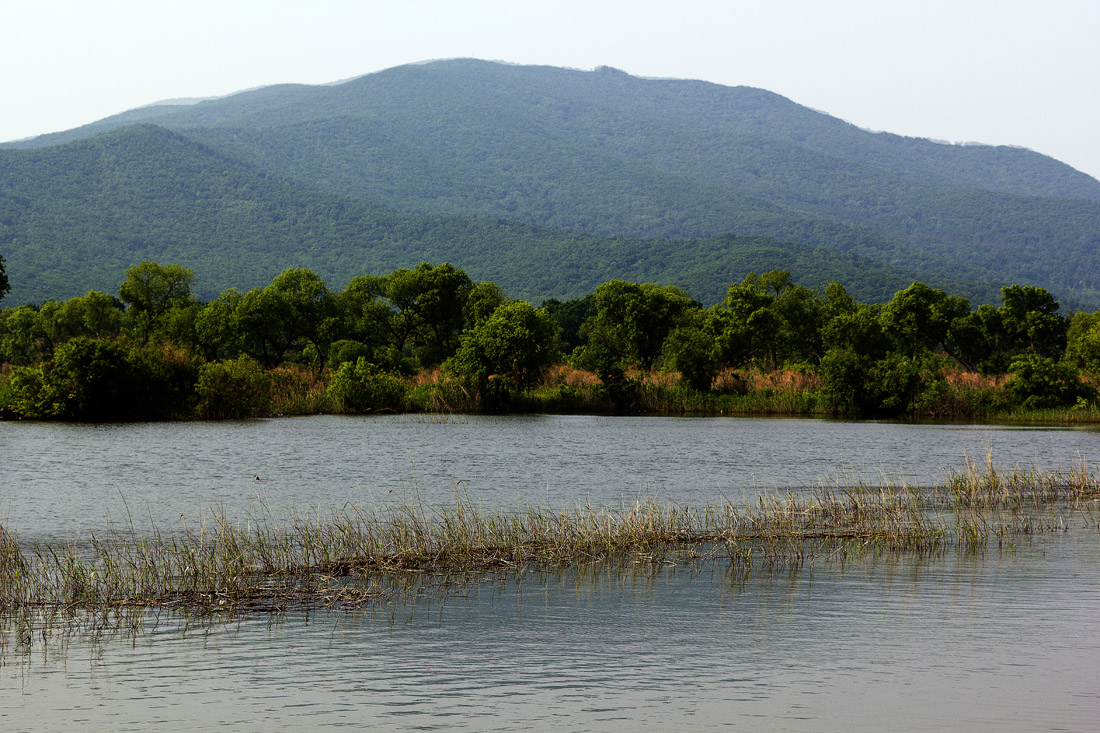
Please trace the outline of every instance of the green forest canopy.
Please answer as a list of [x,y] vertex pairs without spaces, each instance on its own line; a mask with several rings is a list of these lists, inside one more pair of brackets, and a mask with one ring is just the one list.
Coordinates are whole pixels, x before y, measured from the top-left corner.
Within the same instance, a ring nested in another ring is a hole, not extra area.
[[860,303],[836,282],[817,289],[798,285],[785,270],[751,274],[729,286],[722,302],[707,308],[678,287],[610,280],[572,301],[547,300],[540,308],[509,297],[491,281],[476,283],[458,267],[425,263],[382,276],[358,275],[341,291],[332,291],[314,271],[298,268],[285,269],[266,286],[242,292],[231,288],[205,303],[192,295],[193,275],[187,268],[144,261],[127,269],[117,298],[95,290],[73,299],[0,309],[0,358],[11,370],[0,382],[0,414],[42,418],[102,419],[263,414],[274,377],[262,371],[290,363],[328,374],[326,392],[332,404],[347,410],[399,409],[406,389],[396,376],[439,366],[468,386],[460,391],[483,409],[497,409],[539,384],[548,366],[563,361],[597,373],[602,387],[595,397],[611,409],[628,409],[638,387],[625,375],[629,369],[672,371],[691,390],[708,392],[721,369],[795,370],[816,374],[822,383],[818,399],[833,412],[857,415],[899,415],[941,410],[959,402],[943,376],[946,366],[1012,376],[1001,392],[980,397],[1027,408],[1086,406],[1097,396],[1079,373],[1100,374],[1100,313],[1065,316],[1050,293],[1034,286],[1002,287],[1000,307],[972,307],[968,300],[915,281],[882,305]]

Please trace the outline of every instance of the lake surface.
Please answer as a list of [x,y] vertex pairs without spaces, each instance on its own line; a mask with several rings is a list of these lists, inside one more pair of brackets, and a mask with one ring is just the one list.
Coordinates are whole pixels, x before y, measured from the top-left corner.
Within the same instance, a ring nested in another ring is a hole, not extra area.
[[128,518],[141,530],[154,523],[163,530],[202,518],[211,506],[221,507],[232,520],[268,510],[280,517],[293,511],[328,510],[349,503],[371,507],[394,501],[422,501],[430,505],[451,504],[459,490],[486,508],[573,507],[587,502],[599,506],[650,497],[695,504],[752,498],[759,490],[802,489],[835,479],[929,483],[943,481],[946,468],[961,466],[967,456],[982,463],[990,450],[998,467],[1055,468],[1100,463],[1100,431],[1086,429],[909,424],[789,419],[556,416],[461,417],[391,416],[351,417],[321,416],[254,421],[76,425],[0,421],[0,521],[26,538],[65,539]]
[[[254,618],[186,628],[167,618],[138,638],[41,646],[0,659],[0,730],[297,729],[370,726],[388,729],[656,730],[737,727],[754,730],[1088,730],[1100,719],[1100,532],[1096,508],[1070,516],[1068,532],[1019,538],[1011,550],[934,558],[872,557],[791,572],[760,569],[741,579],[718,563],[623,570],[602,568],[486,577],[431,591],[417,601],[396,597],[369,609]],[[259,495],[275,514],[292,508],[324,511],[350,501],[370,504],[417,495],[429,504],[451,502],[457,485],[486,506],[605,504],[650,495],[690,503],[751,496],[758,489],[795,488],[858,474],[870,481],[936,482],[968,455],[982,461],[989,450],[1001,467],[1100,464],[1100,434],[1090,430],[860,423],[800,420],[552,417],[452,418],[320,417],[249,422],[87,426],[0,422],[0,519],[24,539],[56,539],[99,527],[129,507],[136,523],[170,529],[218,504],[232,517],[256,510]]]

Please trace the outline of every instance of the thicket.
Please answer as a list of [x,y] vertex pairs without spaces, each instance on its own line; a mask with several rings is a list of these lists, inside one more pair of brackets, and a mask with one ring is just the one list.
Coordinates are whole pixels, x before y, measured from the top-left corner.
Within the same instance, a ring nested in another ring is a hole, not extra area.
[[1052,417],[1097,420],[1095,379],[1100,369],[1100,313],[1061,314],[1059,304],[1043,288],[1015,285],[1002,288],[1000,307],[974,307],[964,298],[915,282],[882,304],[859,303],[837,282],[815,290],[796,284],[786,270],[754,274],[729,286],[724,302],[706,308],[679,287],[611,280],[576,301],[546,300],[541,307],[509,298],[492,282],[475,283],[461,268],[425,263],[382,276],[357,276],[341,291],[333,291],[310,269],[286,269],[267,286],[242,293],[232,288],[206,303],[193,297],[193,273],[182,267],[146,261],[128,268],[116,296],[94,291],[76,298],[0,309],[0,415],[28,419],[123,420],[196,417],[218,419],[317,412],[430,411],[505,411],[831,414],[856,417]]

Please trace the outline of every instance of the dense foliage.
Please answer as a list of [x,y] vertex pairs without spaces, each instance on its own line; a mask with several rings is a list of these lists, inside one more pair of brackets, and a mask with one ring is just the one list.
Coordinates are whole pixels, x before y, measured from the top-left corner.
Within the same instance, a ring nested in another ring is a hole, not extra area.
[[[142,258],[184,263],[213,294],[231,282],[248,287],[267,282],[287,263],[310,268],[336,284],[364,272],[380,273],[425,259],[456,262],[480,279],[492,279],[522,298],[575,298],[610,278],[676,284],[706,302],[717,302],[728,283],[756,270],[785,269],[810,286],[838,280],[863,299],[884,299],[916,278],[990,305],[997,299],[988,282],[1032,282],[1079,306],[1100,307],[1100,182],[1044,156],[1017,148],[956,145],[871,133],[763,90],[690,81],[639,79],[611,69],[588,72],[457,60],[390,69],[339,85],[271,87],[189,106],[144,107],[79,130],[25,143],[39,150],[0,150],[0,243],[20,302],[76,294],[75,283],[107,290],[118,270]],[[769,254],[744,267],[752,248]],[[58,142],[114,130],[59,147]],[[746,238],[772,237],[767,246]]]
[[[755,272],[728,286],[723,302],[707,307],[677,287],[609,279],[580,299],[535,305],[508,297],[494,282],[474,282],[461,268],[426,263],[380,276],[356,276],[342,291],[332,291],[318,274],[303,268],[285,269],[267,285],[202,301],[193,295],[194,276],[187,268],[144,261],[127,269],[116,297],[96,291],[67,300],[0,309],[0,414],[27,418],[101,420],[187,417],[238,418],[280,411],[378,411],[478,409],[717,410],[749,391],[747,374],[800,375],[807,387],[781,410],[860,416],[967,415],[1021,407],[1027,410],[1088,407],[1097,397],[1091,382],[1100,367],[1100,313],[1064,316],[1048,291],[1032,286],[1003,287],[1000,306],[972,308],[967,300],[916,281],[883,304],[862,304],[835,281],[817,289],[798,285],[787,271]],[[977,369],[991,386],[967,392],[948,379],[955,373]],[[548,378],[551,369],[575,368],[592,379],[572,384]],[[653,393],[652,379],[666,386]]]
[[3,257],[0,257],[0,300],[1,302],[10,289],[10,284],[7,278],[4,263]]
[[[855,255],[760,237],[727,236],[679,242],[602,237],[496,220],[412,215],[310,191],[298,185],[265,177],[250,168],[165,130],[139,126],[61,148],[25,151],[0,151],[0,253],[7,255],[16,303],[67,297],[91,288],[106,291],[116,287],[117,273],[139,259],[177,262],[194,271],[203,296],[212,297],[231,284],[252,288],[269,282],[289,262],[316,272],[330,282],[342,284],[365,272],[383,273],[424,260],[459,262],[474,277],[496,281],[516,296],[531,299],[579,297],[612,277],[679,283],[710,303],[720,299],[728,282],[760,267],[790,270],[808,284],[844,280],[861,298],[882,299],[917,276],[911,272]],[[937,282],[980,299],[995,297],[993,292],[946,279]]]

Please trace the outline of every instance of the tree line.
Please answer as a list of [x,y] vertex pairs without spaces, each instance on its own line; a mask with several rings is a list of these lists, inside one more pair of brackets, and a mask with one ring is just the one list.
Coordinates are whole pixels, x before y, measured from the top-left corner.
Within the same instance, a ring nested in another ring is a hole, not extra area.
[[[507,409],[543,382],[548,369],[560,363],[596,374],[601,409],[636,410],[641,376],[658,371],[676,376],[678,389],[694,393],[718,392],[716,376],[729,370],[792,371],[815,375],[820,384],[815,396],[821,411],[850,416],[935,415],[951,387],[946,376],[954,369],[1006,377],[1001,391],[1004,404],[1033,409],[1087,405],[1097,397],[1088,377],[1100,373],[1100,312],[1064,315],[1050,293],[1039,287],[1016,285],[1001,288],[1001,305],[972,308],[968,300],[915,281],[883,304],[858,302],[837,282],[813,289],[794,283],[786,270],[754,274],[730,285],[723,302],[707,308],[678,287],[610,280],[575,301],[546,300],[539,306],[510,298],[494,282],[475,282],[458,267],[426,263],[380,275],[356,276],[342,291],[332,291],[314,271],[298,268],[285,270],[264,287],[242,292],[232,288],[206,303],[193,296],[194,274],[183,267],[146,261],[128,268],[116,295],[95,291],[73,299],[0,309],[0,414],[10,417],[101,420],[188,417],[239,417],[269,412],[273,392],[295,380],[319,384],[330,408],[348,412],[409,408],[410,376],[434,370],[475,409]],[[0,261],[0,296],[6,285]]]

